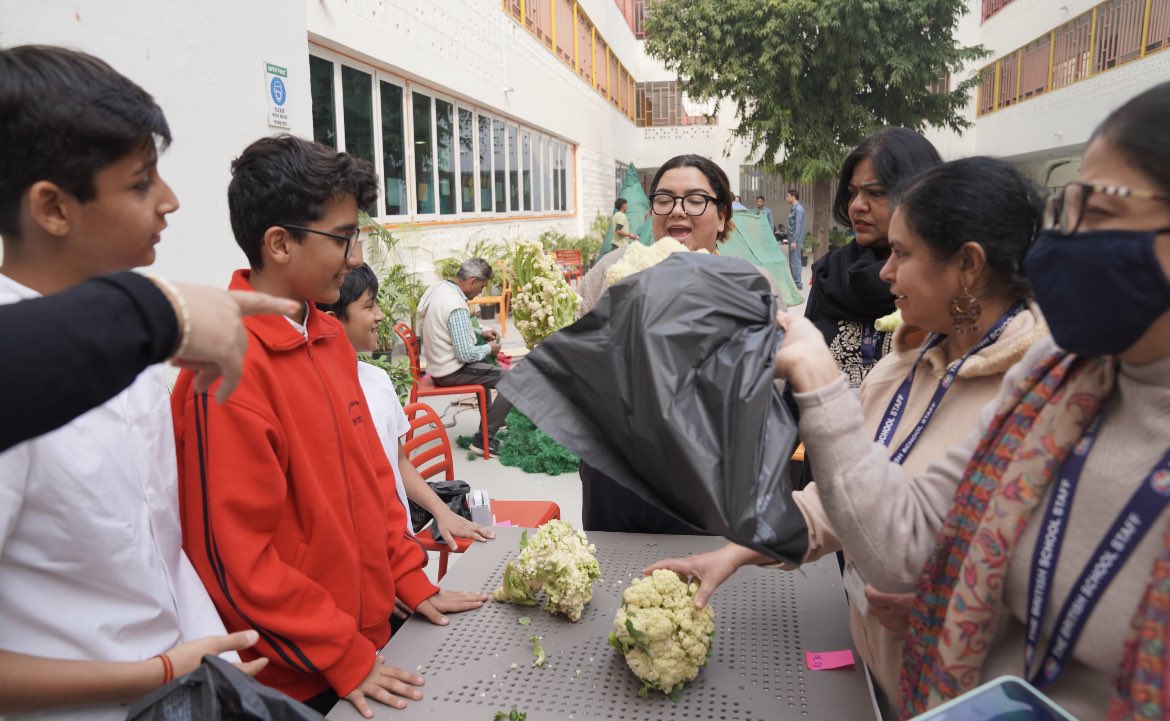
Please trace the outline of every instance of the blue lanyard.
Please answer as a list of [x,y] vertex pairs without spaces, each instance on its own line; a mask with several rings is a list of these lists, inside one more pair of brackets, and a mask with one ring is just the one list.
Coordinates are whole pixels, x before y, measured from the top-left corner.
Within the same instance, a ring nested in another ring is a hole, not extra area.
[[[969,357],[997,341],[1013,318],[1025,308],[1024,303],[1017,303],[1011,307],[983,337],[978,343],[945,371],[929,404],[917,424],[900,446],[891,455],[890,460],[898,464],[902,464],[920,438],[943,398],[954,382],[961,368]],[[884,418],[875,435],[875,440],[888,448],[906,409],[916,372],[926,353],[941,342],[946,337],[939,334],[932,334],[925,344],[913,367],[891,400]]]
[[862,367],[870,367],[875,363],[877,342],[882,334],[868,324],[862,323],[861,332],[861,343],[860,347],[861,363]]
[[[1135,492],[1103,538],[1073,586],[1072,591],[1061,608],[1043,661],[1031,679],[1039,688],[1050,684],[1060,675],[1090,615],[1106,589],[1170,501],[1170,450],[1154,467],[1141,486]],[[1101,423],[1101,414],[1097,415],[1063,464],[1047,505],[1036,547],[1033,554],[1029,586],[1028,620],[1025,653],[1025,669],[1031,668],[1038,644],[1044,612],[1050,600],[1052,581],[1060,555],[1072,502],[1089,453],[1096,439]]]

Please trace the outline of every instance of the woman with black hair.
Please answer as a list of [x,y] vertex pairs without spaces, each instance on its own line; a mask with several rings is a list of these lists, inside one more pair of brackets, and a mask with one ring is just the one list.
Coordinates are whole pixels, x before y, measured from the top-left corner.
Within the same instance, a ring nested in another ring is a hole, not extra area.
[[874,321],[893,312],[895,308],[888,282],[880,277],[881,269],[890,255],[888,234],[891,211],[888,195],[899,182],[942,162],[933,145],[918,133],[905,128],[888,128],[868,137],[848,155],[842,166],[832,208],[833,217],[839,223],[852,229],[855,239],[817,260],[811,270],[811,287],[804,314],[821,332],[839,368],[847,374],[851,388],[857,389],[874,365],[890,348],[892,336],[874,329]]
[[[717,244],[725,239],[734,227],[731,217],[733,196],[727,176],[721,168],[709,159],[696,155],[680,155],[660,166],[651,183],[650,201],[652,224],[655,239],[671,237],[693,251],[717,252]],[[580,468],[583,490],[583,527],[591,531],[693,534],[695,529],[622,487],[606,475],[582,461]],[[619,248],[603,257],[585,276],[581,285],[581,315],[588,313],[597,303],[605,289],[605,276],[608,268],[624,256],[627,248]]]

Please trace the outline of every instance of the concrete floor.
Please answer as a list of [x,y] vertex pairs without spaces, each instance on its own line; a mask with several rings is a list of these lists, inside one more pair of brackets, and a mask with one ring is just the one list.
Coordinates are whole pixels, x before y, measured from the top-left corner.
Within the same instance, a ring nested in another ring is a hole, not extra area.
[[[486,462],[480,455],[470,460],[468,452],[455,447],[455,478],[468,482],[474,489],[486,490],[490,498],[510,500],[548,500],[557,503],[561,510],[561,518],[580,528],[582,521],[582,496],[579,475],[573,472],[556,476],[526,473],[515,467],[504,466],[494,457]],[[476,433],[480,423],[474,396],[451,397],[432,397],[425,400],[443,417],[445,423],[455,422],[447,431],[454,446],[456,437]],[[523,350],[525,346],[519,333],[509,321],[507,334],[503,339],[503,351]],[[500,330],[498,320],[481,321],[484,327]],[[806,266],[804,273],[805,288],[802,292],[807,298],[809,270]],[[428,572],[433,581],[438,562],[428,564]],[[803,314],[804,308],[803,304],[791,308],[793,312]],[[452,554],[449,564],[457,563],[461,554]],[[461,401],[460,405],[451,405]]]

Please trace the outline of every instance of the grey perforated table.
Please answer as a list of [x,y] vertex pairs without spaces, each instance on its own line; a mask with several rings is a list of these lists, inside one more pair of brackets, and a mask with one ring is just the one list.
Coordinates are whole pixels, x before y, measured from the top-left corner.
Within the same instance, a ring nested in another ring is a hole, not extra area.
[[[710,537],[591,533],[604,578],[595,585],[594,597],[578,624],[533,608],[490,602],[477,612],[450,615],[451,624],[444,629],[412,616],[384,650],[388,664],[419,671],[425,678],[424,699],[401,711],[379,705],[377,719],[449,719],[461,721],[491,721],[496,711],[526,711],[528,721],[690,720],[783,721],[802,719],[832,721],[875,719],[872,695],[860,663],[850,670],[808,671],[803,653],[852,649],[844,594],[836,562],[832,557],[794,572],[753,568],[742,569],[715,594],[716,634],[713,657],[676,704],[658,692],[645,699],[638,697],[639,684],[620,655],[605,642],[623,589],[640,570],[656,560],[714,549],[724,540]],[[495,542],[474,544],[443,579],[444,588],[490,592],[499,584],[506,561],[518,553],[519,529],[498,528]],[[531,634],[540,635],[548,659],[543,667],[533,667]],[[344,700],[329,715],[329,719],[356,720],[362,717]],[[517,623],[523,615],[532,619],[530,627]]]

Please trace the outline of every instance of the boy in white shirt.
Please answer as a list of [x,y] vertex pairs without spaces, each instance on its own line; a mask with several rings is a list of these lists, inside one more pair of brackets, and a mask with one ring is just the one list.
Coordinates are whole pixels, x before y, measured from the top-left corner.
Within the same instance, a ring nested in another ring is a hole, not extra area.
[[[174,437],[164,370],[156,365],[143,372],[125,391],[60,428],[0,453],[0,717],[123,719],[127,704],[199,664],[203,656],[247,647],[257,642],[255,630],[229,635],[181,546]],[[78,52],[41,45],[0,49],[0,234],[3,238],[3,263],[0,267],[0,305],[64,290],[95,276],[152,264],[167,216],[178,208],[178,199],[157,172],[158,153],[171,139],[165,117],[150,95],[98,59]],[[265,665],[263,659],[241,667],[253,674]],[[18,366],[6,382],[20,383]]]
[[[451,511],[420,475],[406,456],[400,440],[409,430],[409,424],[396,391],[387,374],[376,366],[358,361],[359,381],[387,457],[399,461],[390,464],[394,470],[397,490],[404,507],[409,508],[408,498],[431,513],[443,538],[452,549],[456,549],[455,537],[471,538],[479,542],[494,539],[494,532]],[[377,303],[378,281],[374,272],[367,263],[347,274],[340,290],[339,300],[332,304],[318,304],[319,308],[337,318],[345,328],[347,336],[357,353],[367,353],[376,349],[378,344],[378,326],[385,318]]]

